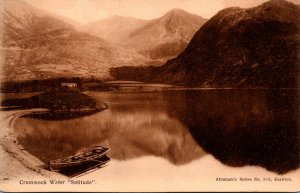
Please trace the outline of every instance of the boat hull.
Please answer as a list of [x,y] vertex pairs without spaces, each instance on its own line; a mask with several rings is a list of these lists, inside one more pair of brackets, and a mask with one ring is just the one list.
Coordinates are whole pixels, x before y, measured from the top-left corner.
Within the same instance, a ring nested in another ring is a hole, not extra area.
[[82,165],[86,165],[101,164],[101,163],[105,164],[110,159],[105,155],[107,154],[109,150],[108,148],[105,148],[101,150],[103,151],[99,151],[99,149],[93,149],[86,151],[81,152],[72,156],[56,160],[50,161],[49,163],[49,167],[50,171],[59,171],[65,169],[82,166]]
[[54,163],[50,164],[50,170],[53,171],[59,171],[68,169],[75,168],[82,166],[90,165],[101,164],[105,164],[110,160],[108,159],[102,161],[99,159],[95,160],[91,160],[82,162],[72,163]]

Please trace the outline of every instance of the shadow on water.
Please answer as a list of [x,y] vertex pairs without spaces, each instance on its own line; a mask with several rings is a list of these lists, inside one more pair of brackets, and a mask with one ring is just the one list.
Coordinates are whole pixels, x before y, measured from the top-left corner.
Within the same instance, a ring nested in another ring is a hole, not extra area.
[[296,90],[273,90],[209,90],[187,91],[174,91],[143,93],[90,93],[89,95],[106,101],[111,106],[107,110],[87,116],[69,120],[51,120],[50,114],[42,114],[47,118],[41,119],[32,119],[32,117],[23,117],[17,120],[15,126],[15,131],[21,144],[31,153],[46,163],[50,160],[70,155],[79,150],[95,145],[101,145],[110,148],[109,157],[120,160],[126,160],[149,155],[162,157],[176,165],[185,164],[202,157],[208,152],[223,163],[232,166],[257,165],[278,173],[284,173],[297,168],[299,164],[299,128],[297,123],[299,114],[299,101]]
[[189,129],[194,138],[200,146],[213,155],[219,160],[224,163],[231,166],[259,165],[269,170],[279,173],[283,173],[298,168],[299,164],[299,126],[297,123],[299,116],[299,107],[297,95],[297,90],[218,90],[220,91],[197,92],[186,91],[184,95],[174,96],[174,101],[169,106],[169,114],[179,118]]
[[97,111],[89,111],[85,112],[81,112],[79,113],[73,112],[52,112],[34,113],[22,116],[24,117],[38,119],[47,120],[51,121],[52,120],[63,120],[74,119],[86,116],[89,116],[93,114],[99,112]]

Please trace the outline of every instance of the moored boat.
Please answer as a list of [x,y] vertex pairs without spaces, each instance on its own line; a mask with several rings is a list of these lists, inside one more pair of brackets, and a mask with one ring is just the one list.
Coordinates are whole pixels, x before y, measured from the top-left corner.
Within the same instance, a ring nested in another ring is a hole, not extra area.
[[74,155],[59,159],[50,161],[49,164],[51,172],[52,171],[59,171],[61,170],[79,166],[82,165],[94,163],[103,164],[107,163],[107,159],[102,160],[101,158],[105,157],[109,150],[110,149],[105,147],[99,146],[95,146],[93,147],[85,150],[75,154]]

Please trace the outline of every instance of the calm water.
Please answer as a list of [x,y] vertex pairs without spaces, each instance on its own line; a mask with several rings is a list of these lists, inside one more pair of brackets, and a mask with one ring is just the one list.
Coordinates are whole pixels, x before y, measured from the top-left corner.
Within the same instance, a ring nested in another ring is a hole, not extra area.
[[283,173],[299,167],[299,152],[298,101],[297,90],[195,90],[193,91],[175,91],[132,93],[108,93],[90,92],[89,95],[107,103],[111,107],[104,111],[91,115],[73,119],[63,120],[45,120],[28,117],[19,118],[15,124],[15,130],[19,141],[34,155],[46,163],[50,160],[69,155],[84,148],[94,145],[102,145],[112,148],[109,157],[120,160],[127,160],[149,155],[162,157],[177,165],[186,164],[194,160],[200,159],[206,154],[210,153],[223,163],[231,166],[258,165],[279,173]]

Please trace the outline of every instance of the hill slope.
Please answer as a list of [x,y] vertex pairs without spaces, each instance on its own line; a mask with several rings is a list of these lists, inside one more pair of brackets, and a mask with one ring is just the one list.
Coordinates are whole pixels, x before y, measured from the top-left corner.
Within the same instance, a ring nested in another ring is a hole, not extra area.
[[167,63],[161,75],[156,77],[156,79],[169,82],[182,83],[190,85],[207,86],[219,86],[223,87],[230,86],[252,86],[275,87],[294,87],[297,83],[297,76],[299,72],[299,55],[298,51],[299,47],[299,37],[300,11],[294,4],[281,0],[272,0],[255,8],[247,9],[232,8],[224,10],[220,12],[203,26],[196,34],[185,51],[175,60]]
[[1,78],[6,80],[50,78],[60,76],[93,76],[103,79],[108,79],[110,76],[108,69],[113,66],[132,65],[140,65],[148,61],[138,54],[119,47],[114,46],[102,39],[88,34],[76,31],[74,27],[43,10],[39,10],[20,0],[5,0],[3,3],[3,8],[1,12],[3,24],[3,38],[1,51],[3,54],[3,59],[2,63],[3,69]]
[[178,9],[173,9],[160,18],[151,21],[141,28],[134,31],[129,35],[129,40],[125,43],[128,45],[135,48],[140,53],[148,57],[153,59],[162,58],[171,58],[176,57],[179,53],[183,51],[195,33],[206,21],[206,20],[201,17],[197,15],[191,14],[182,10]]
[[150,59],[159,59],[165,61],[170,58],[176,57],[186,46],[195,33],[206,20],[197,15],[191,14],[179,9],[174,9],[159,18],[151,20],[139,20],[134,18],[115,16],[96,22],[87,25],[82,28],[85,32],[98,36],[127,48],[133,48],[134,50]]
[[132,74],[137,73],[145,80],[156,82],[173,83],[173,84],[206,87],[296,87],[299,73],[299,49],[300,9],[295,5],[283,0],[272,0],[257,7],[248,9],[234,8],[229,8],[221,11],[202,26],[193,38],[186,49],[175,59],[169,61],[161,67],[157,67],[129,70],[125,68],[111,70],[121,79],[123,75],[134,79]]
[[135,18],[119,16],[114,16],[94,22],[89,23],[81,27],[80,30],[84,31],[90,34],[95,35],[109,41],[114,43],[118,43],[122,44],[123,40],[124,42],[130,33],[135,30],[146,24],[148,22],[145,20],[140,20]]

